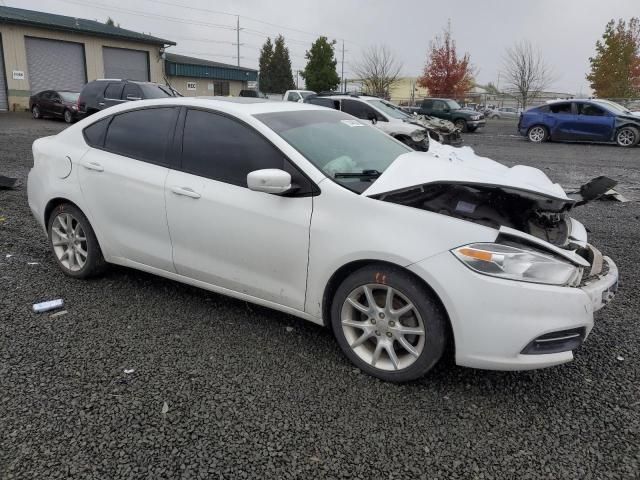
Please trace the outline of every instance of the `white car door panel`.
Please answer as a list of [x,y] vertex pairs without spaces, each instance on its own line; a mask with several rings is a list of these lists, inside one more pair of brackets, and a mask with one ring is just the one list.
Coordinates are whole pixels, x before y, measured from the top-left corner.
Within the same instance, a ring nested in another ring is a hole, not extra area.
[[288,162],[283,154],[250,126],[230,117],[209,111],[188,109],[185,120],[180,167],[169,172],[165,188],[166,208],[173,248],[174,265],[178,274],[300,310],[304,309],[312,201],[312,196],[280,196],[249,190],[245,179],[249,172],[265,168],[287,168]]
[[[132,158],[124,154],[125,150],[139,150],[141,156],[148,155],[159,163],[164,163],[164,148],[167,141],[167,129],[174,129],[176,114],[173,108],[141,110],[116,116],[109,126],[103,145],[89,149],[80,161],[78,172],[84,199],[92,221],[101,233],[100,241],[106,254],[173,272],[172,252],[165,207],[165,182],[170,169],[166,166]],[[131,135],[126,136],[128,143],[119,142],[119,134],[131,129],[136,124],[137,138],[131,140]],[[152,117],[153,122],[147,121],[142,129],[140,122],[148,116]],[[123,154],[105,150],[121,150]],[[157,138],[152,137],[157,129]]]
[[298,309],[303,310],[306,282],[306,270],[312,203],[312,197],[292,198],[251,191],[250,189],[171,170],[167,178],[166,202],[173,246],[173,257],[177,273],[212,284]]

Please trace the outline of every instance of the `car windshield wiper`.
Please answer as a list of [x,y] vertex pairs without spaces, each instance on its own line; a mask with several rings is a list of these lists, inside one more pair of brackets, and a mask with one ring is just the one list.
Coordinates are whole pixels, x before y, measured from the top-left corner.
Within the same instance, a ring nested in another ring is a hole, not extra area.
[[372,170],[364,170],[361,172],[338,172],[334,173],[334,178],[378,178],[382,173],[376,170],[370,169]]

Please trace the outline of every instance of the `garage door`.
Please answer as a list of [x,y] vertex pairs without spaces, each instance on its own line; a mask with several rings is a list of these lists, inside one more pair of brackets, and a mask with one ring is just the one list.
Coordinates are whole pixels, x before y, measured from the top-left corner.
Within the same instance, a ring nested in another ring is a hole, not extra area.
[[144,51],[106,47],[103,47],[103,55],[105,75],[106,78],[115,78],[142,81],[149,81],[149,61],[148,52]]
[[5,77],[5,72],[2,43],[2,39],[0,37],[0,111],[8,110],[7,95],[7,90],[5,81],[6,75]]
[[84,54],[84,48],[82,44],[45,39],[30,37],[25,37],[29,83],[32,94],[45,90],[62,90],[80,92],[86,81],[86,74]]

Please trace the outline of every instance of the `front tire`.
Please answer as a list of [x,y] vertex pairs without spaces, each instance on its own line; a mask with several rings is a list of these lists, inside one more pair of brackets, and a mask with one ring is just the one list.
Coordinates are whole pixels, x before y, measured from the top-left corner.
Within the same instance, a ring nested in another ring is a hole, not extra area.
[[94,232],[87,218],[79,208],[69,203],[64,203],[55,207],[48,220],[48,236],[51,249],[61,269],[66,275],[76,278],[86,278],[97,275],[105,269],[106,264]]
[[38,119],[42,118],[40,108],[36,105],[35,104],[32,108],[32,116],[34,119]]
[[454,123],[454,124],[460,131],[464,133],[467,132],[467,122],[463,119],[457,119]]
[[403,382],[423,377],[442,357],[447,341],[447,327],[445,315],[433,294],[409,273],[397,267],[383,264],[374,264],[362,268],[349,275],[336,290],[331,307],[331,323],[333,332],[343,352],[360,370],[386,381]]
[[625,148],[632,147],[638,144],[640,140],[640,135],[639,130],[635,128],[630,126],[620,128],[616,134],[616,141],[617,145]]
[[64,113],[64,121],[68,124],[74,123],[73,122],[73,116],[70,110],[65,110]]
[[527,136],[530,141],[534,143],[541,143],[547,140],[549,136],[548,131],[545,126],[537,125],[529,129]]

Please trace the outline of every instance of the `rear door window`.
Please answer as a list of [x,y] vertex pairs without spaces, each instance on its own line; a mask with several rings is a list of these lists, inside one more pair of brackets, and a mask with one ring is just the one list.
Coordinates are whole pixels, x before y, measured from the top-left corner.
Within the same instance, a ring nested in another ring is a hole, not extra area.
[[106,118],[98,121],[90,125],[83,130],[83,134],[86,142],[89,146],[96,148],[102,149],[104,144],[105,133],[106,133],[111,117]]
[[115,115],[109,126],[104,143],[104,149],[113,153],[139,160],[166,166],[170,163],[166,157],[166,148],[173,135],[178,109],[172,108],[153,108],[130,111]]
[[142,99],[142,93],[137,84],[127,83],[124,87],[122,94],[122,99],[127,100]]
[[124,85],[121,83],[109,83],[104,93],[104,99],[120,99],[121,97]]
[[549,106],[551,113],[564,115],[568,115],[572,114],[572,110],[570,101],[566,103],[561,103],[553,104]]

